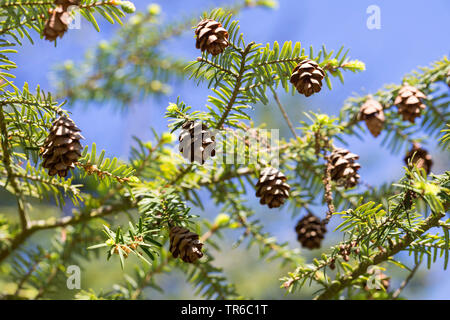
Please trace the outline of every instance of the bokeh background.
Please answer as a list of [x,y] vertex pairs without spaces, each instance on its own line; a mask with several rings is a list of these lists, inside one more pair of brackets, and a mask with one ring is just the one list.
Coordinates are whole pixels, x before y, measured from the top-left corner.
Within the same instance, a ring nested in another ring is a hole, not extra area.
[[[304,119],[303,111],[312,110],[337,115],[345,99],[354,93],[365,94],[376,91],[387,83],[400,83],[404,74],[449,54],[450,4],[449,0],[396,0],[349,0],[345,1],[323,0],[280,0],[276,10],[260,8],[245,9],[237,16],[246,39],[261,43],[271,42],[300,41],[305,48],[311,45],[319,49],[324,43],[328,49],[338,49],[343,45],[350,49],[349,57],[361,60],[366,64],[366,71],[358,74],[345,73],[345,86],[335,80],[332,92],[324,86],[321,93],[308,98],[282,94],[281,99],[294,123]],[[104,103],[82,102],[69,106],[73,119],[82,130],[88,145],[95,141],[98,149],[105,149],[108,155],[126,160],[133,142],[132,135],[148,141],[152,139],[151,126],[158,132],[167,131],[167,121],[163,117],[169,102],[175,102],[178,96],[196,109],[204,109],[208,91],[205,84],[198,86],[186,79],[172,83],[169,96],[156,98],[148,97],[119,110],[112,101]],[[82,61],[86,50],[93,48],[102,40],[109,40],[120,26],[100,23],[102,33],[97,33],[89,23],[82,21],[81,29],[69,31],[56,47],[35,35],[35,45],[26,42],[14,59],[18,64],[16,85],[27,81],[32,89],[39,84],[45,90],[52,91],[51,76],[53,68],[67,60]],[[243,295],[265,299],[310,298],[314,288],[304,290],[294,295],[285,296],[278,279],[288,271],[275,262],[259,261],[257,250],[247,251],[244,246],[232,250],[233,239],[223,241],[224,254],[217,256],[216,264],[224,268],[225,273]],[[375,139],[367,133],[362,141],[356,138],[348,140],[352,152],[359,154],[362,167],[360,172],[363,182],[374,186],[400,178],[403,173],[403,154],[393,155],[380,145],[382,136]],[[430,272],[422,265],[415,279],[405,290],[403,295],[408,298],[429,299],[450,299],[450,270],[444,271],[441,262],[432,265]],[[83,265],[82,287],[108,291],[114,281],[121,281],[123,277],[118,261],[105,262],[104,256]],[[294,218],[287,209],[269,210],[261,207],[255,199],[249,199],[266,227],[279,241],[289,241],[293,247],[298,247],[295,237],[294,227],[298,217]],[[188,0],[151,1],[160,5],[163,24],[174,22],[182,17],[199,16],[202,10],[231,3],[226,1]],[[182,275],[177,272],[157,278],[165,293],[148,290],[148,298],[193,298],[193,291]],[[199,54],[194,45],[192,30],[187,30],[182,36],[163,43],[163,47],[168,52],[187,61],[195,59]],[[276,105],[255,105],[252,115],[255,122],[265,122],[269,128],[280,128],[282,136],[290,136]],[[449,169],[449,157],[435,149],[436,140],[425,145],[434,158],[433,172],[438,174]],[[365,11],[372,4],[381,8],[381,29],[369,30],[365,24],[369,14]],[[206,206],[205,212],[195,212],[203,216],[216,216],[220,210],[204,199]],[[397,287],[406,274],[398,269],[392,269],[393,287]],[[340,239],[340,234],[328,233],[324,248]],[[134,0],[137,9],[145,10],[150,1]],[[1,213],[14,212],[14,208],[0,203]],[[302,252],[307,261],[321,252]],[[57,298],[70,296],[63,287]],[[45,232],[38,237],[46,237]]]

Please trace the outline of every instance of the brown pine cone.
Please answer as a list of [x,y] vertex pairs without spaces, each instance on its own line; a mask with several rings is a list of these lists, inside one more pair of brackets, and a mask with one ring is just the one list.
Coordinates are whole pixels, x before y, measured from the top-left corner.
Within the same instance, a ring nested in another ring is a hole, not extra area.
[[426,108],[425,104],[422,103],[422,99],[427,99],[426,95],[425,95],[415,87],[408,85],[404,85],[399,91],[394,103],[398,107],[398,111],[402,116],[403,120],[407,120],[414,124],[416,117],[420,117],[421,110]]
[[208,128],[205,123],[190,121],[188,121],[183,124],[181,132],[179,138],[179,150],[183,157],[187,159],[191,162],[197,161],[202,164],[210,157],[215,157],[215,138]]
[[293,69],[292,74],[290,78],[290,82],[294,85],[299,93],[303,94],[307,97],[311,96],[311,95],[320,91],[322,86],[322,81],[325,76],[325,74],[316,61],[307,59],[302,61]]
[[44,144],[41,155],[44,159],[43,163],[43,167],[49,169],[48,173],[51,177],[57,174],[61,177],[66,177],[70,168],[74,168],[74,163],[77,162],[81,155],[82,147],[79,140],[85,138],[80,134],[80,130],[71,119],[63,115],[53,122],[49,135],[45,141]]
[[433,163],[431,155],[429,154],[427,150],[423,149],[417,144],[413,144],[413,145],[412,149],[408,152],[404,159],[406,165],[408,166],[410,162],[414,166],[418,168],[422,168],[426,171],[427,175],[430,173],[431,169]]
[[51,11],[51,14],[45,24],[43,32],[44,38],[49,41],[55,41],[58,37],[62,38],[65,33],[68,29],[68,27],[72,19],[70,13],[65,10],[61,5]]
[[296,224],[295,230],[298,236],[297,238],[303,247],[310,249],[310,250],[320,248],[322,241],[327,230],[325,224],[317,217],[311,213],[309,213]]
[[175,226],[170,229],[169,238],[170,236],[170,251],[175,259],[179,256],[184,262],[189,263],[193,263],[199,259],[203,256],[202,249],[203,244],[199,240],[199,236],[195,233],[190,231],[186,228]]
[[381,133],[385,119],[382,105],[379,102],[372,98],[370,98],[360,107],[359,118],[365,121],[367,127],[373,136],[376,137]]
[[228,31],[222,27],[222,24],[214,20],[210,19],[204,19],[200,21],[196,27],[195,33],[196,37],[196,48],[201,50],[202,52],[206,51],[214,56],[222,53],[229,44],[228,39]]
[[256,196],[261,198],[259,203],[263,205],[268,205],[269,208],[276,208],[281,206],[289,196],[290,186],[286,182],[287,179],[284,174],[280,171],[272,167],[265,167],[261,172],[260,177],[256,185]]
[[347,150],[343,148],[335,148],[330,156],[331,170],[331,179],[336,182],[338,186],[343,186],[346,188],[350,188],[356,186],[360,177],[357,172],[360,168],[360,164],[355,162],[359,157],[358,155],[351,153]]

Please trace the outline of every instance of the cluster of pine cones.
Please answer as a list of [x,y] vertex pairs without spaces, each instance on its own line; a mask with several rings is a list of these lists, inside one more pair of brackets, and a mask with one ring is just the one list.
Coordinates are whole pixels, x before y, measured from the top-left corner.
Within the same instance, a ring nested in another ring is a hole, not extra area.
[[[79,129],[71,119],[65,116],[61,116],[54,121],[41,152],[43,159],[43,167],[47,169],[50,176],[66,177],[69,171],[80,158],[82,147],[80,141],[83,137]],[[188,120],[182,126],[179,138],[179,150],[184,157],[192,162],[196,161],[202,164],[210,157],[215,156],[215,137],[208,129],[206,124]],[[260,198],[260,203],[271,208],[280,207],[289,196],[290,188],[285,175],[277,169],[270,166],[262,169],[256,187],[256,196]],[[356,186],[359,179],[358,170],[361,166],[355,161],[360,157],[342,148],[335,148],[328,159],[331,170],[331,178],[339,186],[350,188]],[[175,226],[170,229],[170,252],[174,258],[180,257],[185,263],[194,263],[203,256],[201,243],[197,234],[183,227]],[[228,45],[228,33],[219,22],[209,19],[203,19],[196,27],[196,47],[215,56],[223,52]],[[300,62],[293,70],[290,80],[299,92],[307,97],[320,91],[325,73],[315,61],[306,59]],[[309,249],[319,248],[326,232],[326,223],[310,212],[297,223],[295,228],[300,244]],[[53,42],[57,37],[62,37],[67,30],[70,22],[69,6],[78,5],[80,0],[54,0],[57,7],[50,12],[51,16],[46,22],[44,30],[44,38]],[[401,88],[395,101],[404,120],[413,122],[425,107],[421,99],[427,99],[424,94],[412,86],[406,85]],[[365,121],[370,131],[374,136],[378,136],[382,130],[384,119],[383,106],[373,98],[369,98],[361,107],[359,118]],[[412,164],[429,172],[432,164],[431,155],[415,143],[411,150],[404,159],[407,165]],[[138,246],[137,242],[128,247],[121,246],[127,256],[130,251]],[[118,246],[114,252],[118,254]],[[134,239],[139,242],[143,239]]]
[[50,16],[46,22],[44,27],[43,34],[45,39],[49,41],[55,41],[59,36],[61,39],[66,32],[72,20],[71,13],[67,10],[71,6],[78,6],[81,0],[55,0],[54,4],[56,5],[56,8],[50,9],[49,12]]
[[[400,89],[394,101],[394,105],[398,106],[398,111],[403,120],[414,123],[416,118],[420,117],[421,113],[426,107],[423,101],[427,99],[426,95],[416,88],[410,85],[405,84]],[[385,118],[382,105],[370,95],[367,100],[361,105],[359,112],[358,119],[365,121],[368,128],[372,135],[376,137],[381,133],[384,124]]]
[[[223,27],[221,23],[211,19],[202,19],[197,25],[195,29],[196,41],[196,48],[215,56],[222,53],[229,44],[228,38],[229,36],[228,31]],[[290,81],[296,88],[299,93],[308,97],[320,91],[322,87],[322,81],[325,76],[324,71],[315,60],[306,59],[299,62],[297,66],[292,71]]]
[[[400,88],[394,101],[394,105],[398,106],[398,111],[404,121],[410,121],[411,123],[415,123],[415,119],[421,115],[421,113],[426,107],[422,100],[427,100],[427,96],[415,87],[407,84],[405,84]],[[369,96],[367,100],[361,105],[357,119],[365,121],[368,129],[374,137],[377,137],[382,131],[385,119],[383,110],[384,108],[380,103],[371,96]],[[418,168],[422,168],[429,174],[431,170],[432,162],[431,156],[426,150],[421,148],[418,144],[414,144],[410,151],[407,154],[404,159],[406,165],[408,166],[412,165]]]

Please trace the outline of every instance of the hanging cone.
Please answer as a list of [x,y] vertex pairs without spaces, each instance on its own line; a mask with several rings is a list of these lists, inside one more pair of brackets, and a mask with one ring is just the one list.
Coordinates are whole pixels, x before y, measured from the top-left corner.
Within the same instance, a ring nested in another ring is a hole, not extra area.
[[311,213],[309,213],[300,220],[297,224],[295,228],[297,235],[297,239],[303,247],[310,249],[310,250],[320,248],[322,241],[327,230],[325,224],[317,217]]
[[228,33],[226,29],[222,27],[222,24],[214,20],[210,19],[205,19],[200,21],[196,27],[195,33],[196,37],[196,48],[201,50],[202,52],[206,51],[214,56],[215,56],[223,52],[225,48],[229,45],[228,40]]
[[286,182],[287,179],[283,173],[276,169],[272,167],[265,167],[261,172],[260,177],[256,185],[256,197],[260,197],[260,204],[269,206],[269,208],[276,208],[281,206],[289,196],[290,186]]
[[320,91],[322,86],[322,81],[325,75],[324,71],[320,68],[317,62],[313,60],[303,60],[293,69],[292,74],[290,78],[290,82],[294,85],[299,93],[303,94],[307,97],[311,96],[311,95]]
[[181,132],[179,138],[179,150],[183,156],[185,158],[192,162],[196,161],[202,164],[210,157],[215,157],[215,138],[204,123],[196,122],[192,121],[188,121],[183,124]]
[[359,118],[365,121],[367,127],[373,136],[376,137],[381,133],[385,119],[382,105],[377,101],[372,98],[370,98],[360,107]]
[[63,6],[59,6],[51,11],[50,16],[46,22],[44,27],[43,34],[45,39],[51,41],[55,41],[58,37],[62,38],[65,33],[68,29],[68,27],[72,19],[70,13],[64,10]]
[[203,256],[202,249],[203,244],[199,242],[199,236],[195,233],[191,232],[187,229],[179,226],[175,226],[170,229],[169,238],[170,236],[170,251],[175,259],[179,256],[184,262],[189,263],[193,263],[199,259]]
[[403,120],[407,120],[414,124],[416,117],[420,117],[421,110],[426,108],[425,104],[422,103],[422,99],[428,98],[420,91],[416,88],[412,86],[408,85],[404,85],[399,91],[394,103],[398,107],[398,111],[402,116]]
[[429,154],[427,150],[423,149],[417,144],[413,144],[413,145],[412,149],[408,152],[404,159],[405,163],[407,166],[411,163],[414,166],[418,168],[422,168],[426,171],[427,175],[430,173],[431,169],[433,163],[431,155]]
[[44,159],[43,163],[43,167],[48,169],[48,173],[51,177],[57,174],[61,177],[66,177],[70,168],[74,168],[74,163],[77,162],[81,155],[82,147],[79,140],[85,138],[80,134],[80,130],[71,119],[65,116],[61,116],[56,120],[54,121],[47,139],[45,140],[41,155]]
[[346,188],[350,188],[356,186],[360,177],[357,172],[360,168],[360,164],[355,162],[359,157],[358,155],[351,153],[347,150],[343,148],[335,148],[330,156],[330,160],[332,168],[331,171],[331,179],[336,182],[337,186],[342,186]]

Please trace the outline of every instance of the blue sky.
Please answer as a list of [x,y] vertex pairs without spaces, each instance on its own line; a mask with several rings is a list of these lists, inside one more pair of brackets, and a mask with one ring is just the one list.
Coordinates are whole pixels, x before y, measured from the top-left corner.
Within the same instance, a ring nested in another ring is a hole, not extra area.
[[[449,54],[450,4],[449,0],[394,0],[349,0],[345,1],[325,0],[281,0],[278,10],[258,9],[246,10],[239,15],[241,26],[247,40],[263,43],[277,41],[281,43],[288,40],[299,41],[307,48],[310,44],[319,49],[324,43],[328,49],[339,49],[342,44],[350,49],[350,56],[366,63],[367,71],[357,74],[345,73],[345,86],[334,80],[334,89],[330,92],[325,86],[321,93],[310,98],[294,100],[282,95],[291,118],[299,120],[302,112],[296,112],[299,108],[316,109],[337,115],[345,99],[353,93],[367,93],[376,91],[387,83],[400,83],[403,75],[420,66],[424,66]],[[167,129],[167,124],[163,118],[165,107],[179,96],[187,103],[199,109],[203,109],[208,91],[188,83],[174,87],[169,97],[157,100],[147,99],[135,103],[124,113],[116,112],[110,105],[82,104],[73,107],[73,118],[82,129],[88,143],[95,141],[98,147],[106,149],[108,154],[126,158],[132,141],[131,136],[136,135],[144,139],[151,139],[150,126],[162,131]],[[50,90],[49,73],[52,67],[68,59],[79,61],[87,48],[94,47],[98,41],[110,38],[117,26],[101,23],[102,33],[98,33],[83,20],[81,30],[71,30],[58,44],[57,48],[48,42],[37,40],[35,45],[26,44],[14,58],[19,67],[16,72],[18,85],[27,80],[32,88],[40,83],[44,89]],[[392,156],[379,143],[368,134],[364,142],[354,139],[350,140],[352,151],[361,155],[361,175],[364,181],[374,185],[400,177],[403,155]],[[224,1],[205,1],[195,0],[185,1],[168,0],[155,2],[162,6],[164,23],[169,23],[181,15],[187,17],[200,14],[198,10],[230,2]],[[449,272],[443,273],[441,264],[437,264],[433,268],[430,285],[418,298],[449,298],[450,284]],[[188,30],[183,37],[168,41],[165,45],[168,52],[187,59],[195,59],[199,54],[194,45],[192,31]],[[381,30],[369,30],[365,24],[369,15],[365,11],[369,5],[378,5],[381,11]],[[434,153],[436,161],[433,171],[439,173],[448,168],[449,161]],[[281,222],[274,230],[275,234],[283,238],[283,228],[293,223],[288,220]],[[134,2],[139,9],[144,9],[150,2],[138,0]]]

